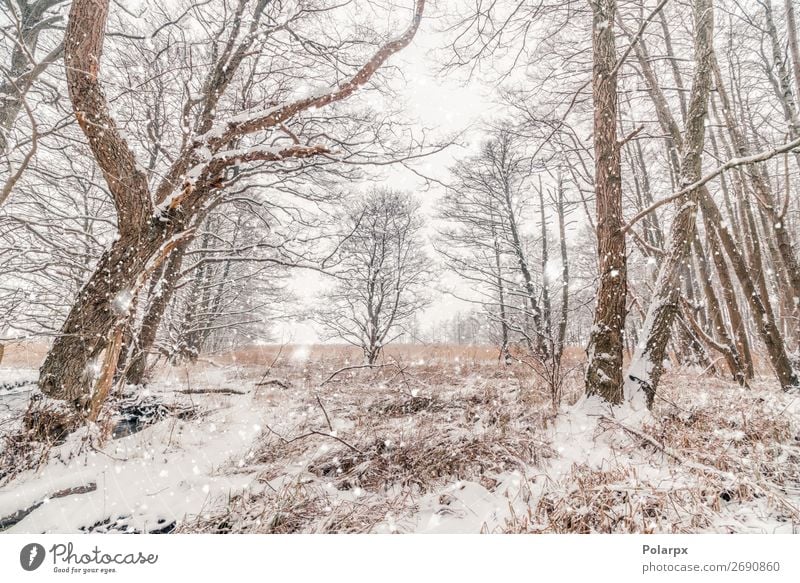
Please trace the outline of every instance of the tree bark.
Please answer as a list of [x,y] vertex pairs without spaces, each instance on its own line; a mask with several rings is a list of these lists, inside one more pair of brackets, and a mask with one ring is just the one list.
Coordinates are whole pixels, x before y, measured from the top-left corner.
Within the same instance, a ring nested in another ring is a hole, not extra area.
[[570,279],[567,247],[565,229],[565,204],[564,197],[563,184],[560,174],[557,187],[558,205],[558,220],[560,251],[562,266],[561,307],[561,311],[554,357],[555,362],[560,363],[563,352],[565,340],[569,306],[569,285]]
[[147,370],[147,357],[154,346],[159,326],[173,295],[177,283],[180,276],[181,266],[189,241],[187,240],[180,245],[170,256],[165,263],[161,277],[155,282],[150,306],[144,316],[135,343],[130,347],[131,351],[130,361],[125,370],[125,378],[128,383],[138,385],[144,383]]
[[626,244],[622,216],[621,145],[617,138],[617,62],[614,29],[616,10],[616,0],[592,0],[590,4],[593,12],[593,72],[592,81],[594,120],[595,188],[597,222],[596,231],[599,260],[599,282],[593,324],[587,349],[588,362],[585,382],[587,395],[597,395],[609,403],[620,404],[623,397],[623,359],[627,285]]
[[70,401],[82,407],[81,399],[89,394],[95,373],[91,367],[110,341],[109,334],[119,319],[126,317],[128,308],[142,283],[142,275],[147,273],[153,258],[159,255],[159,249],[168,254],[160,235],[147,238],[120,237],[103,256],[89,281],[80,292],[40,370],[40,389],[49,396]]
[[501,343],[499,357],[502,362],[507,365],[511,363],[511,358],[509,350],[509,334],[505,301],[505,294],[502,273],[502,267],[498,237],[494,224],[494,217],[492,217],[492,227],[493,249],[495,261],[496,277],[496,282],[499,305],[499,314],[501,329]]
[[[678,202],[679,208],[671,226],[669,250],[660,270],[655,287],[655,294],[649,306],[640,340],[628,371],[626,385],[632,394],[639,388],[644,390],[648,406],[652,406],[659,381],[664,369],[663,364],[673,322],[678,311],[681,294],[681,276],[695,236],[698,189],[694,189]],[[680,170],[679,188],[683,189],[697,181],[701,177],[702,155],[705,139],[705,123],[711,84],[711,62],[713,35],[713,0],[694,0],[692,4],[695,26],[694,43],[695,69],[688,109]]]
[[711,274],[707,264],[705,252],[699,239],[695,237],[694,242],[695,254],[702,282],[712,329],[712,334],[720,339],[719,345],[733,379],[741,385],[745,385],[747,381],[746,372],[742,364],[741,358],[733,340],[729,334],[723,318],[720,304],[714,288]]
[[785,348],[782,337],[773,319],[769,317],[767,310],[752,278],[748,267],[735,241],[731,235],[716,205],[705,187],[701,187],[699,199],[700,205],[706,220],[706,226],[712,229],[721,242],[730,260],[744,293],[745,298],[749,305],[757,329],[767,351],[770,362],[782,387],[786,390],[800,386],[800,378],[794,369]]
[[538,190],[540,211],[541,247],[542,256],[541,261],[542,283],[542,323],[545,342],[549,342],[549,354],[552,354],[554,350],[554,339],[552,335],[552,319],[550,293],[550,285],[548,280],[547,267],[549,260],[549,253],[547,237],[547,229],[545,213],[544,196],[541,180],[540,181]]

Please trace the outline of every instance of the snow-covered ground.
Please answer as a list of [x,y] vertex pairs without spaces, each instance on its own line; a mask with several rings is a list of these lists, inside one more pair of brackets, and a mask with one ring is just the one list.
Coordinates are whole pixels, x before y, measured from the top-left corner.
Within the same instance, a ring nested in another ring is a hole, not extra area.
[[[326,380],[343,362],[314,362],[290,354],[264,378],[262,367],[242,366],[166,368],[141,397],[191,415],[170,415],[130,435],[99,441],[97,428],[82,430],[48,451],[37,467],[23,471],[0,486],[0,519],[12,533],[111,531],[150,532],[411,532],[441,533],[520,532],[793,532],[800,530],[800,395],[784,393],[765,381],[750,389],[685,372],[670,376],[652,414],[629,404],[615,411],[594,399],[579,398],[576,388],[556,415],[546,392],[523,367],[502,368],[493,360],[415,361],[373,370],[353,369]],[[24,385],[0,391],[0,433],[12,435],[32,388]],[[0,370],[2,384],[35,379],[35,370]]]

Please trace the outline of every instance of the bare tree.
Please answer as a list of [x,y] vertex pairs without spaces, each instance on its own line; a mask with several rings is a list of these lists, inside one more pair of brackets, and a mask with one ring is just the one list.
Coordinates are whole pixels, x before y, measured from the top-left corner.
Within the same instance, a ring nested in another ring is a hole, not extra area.
[[377,361],[384,347],[405,333],[417,314],[429,302],[425,291],[430,275],[429,260],[423,249],[422,231],[423,227],[418,203],[408,194],[386,189],[375,189],[351,204],[340,220],[348,234],[337,250],[340,260],[335,286],[321,297],[320,301],[324,306],[315,311],[315,317],[332,337],[339,338],[362,349],[366,363],[371,365]]
[[[390,56],[409,44],[417,30],[425,5],[424,0],[416,0],[410,26],[392,41],[381,43],[371,58],[343,81],[328,81],[324,90],[298,97],[289,93],[278,103],[256,102],[248,109],[224,119],[215,119],[220,102],[242,62],[258,53],[274,34],[286,32],[285,16],[278,14],[283,7],[262,0],[252,3],[242,0],[236,6],[234,27],[221,45],[222,59],[215,59],[216,66],[202,101],[191,105],[202,110],[196,130],[182,133],[181,144],[158,185],[152,189],[132,147],[118,129],[100,84],[100,61],[108,12],[108,1],[75,0],[72,4],[65,39],[68,88],[77,119],[87,138],[95,160],[103,172],[116,207],[119,236],[99,261],[97,268],[77,298],[40,371],[40,386],[45,394],[83,404],[91,391],[92,380],[86,378],[87,365],[108,351],[104,361],[115,367],[119,358],[107,355],[119,350],[114,340],[129,318],[131,305],[145,284],[177,248],[193,237],[205,207],[225,190],[229,170],[241,164],[258,163],[289,164],[297,160],[330,154],[332,146],[311,137],[304,143],[288,126],[309,112],[343,101],[368,81]],[[326,11],[325,7],[310,12],[301,7],[287,18],[320,18]],[[244,21],[246,7],[251,6],[250,18]],[[244,140],[256,140],[243,148]]]
[[452,171],[454,179],[444,197],[439,214],[446,223],[441,230],[442,240],[438,249],[447,262],[464,280],[474,283],[482,299],[474,300],[484,305],[488,316],[496,320],[501,329],[501,358],[507,355],[509,333],[522,340],[542,358],[548,354],[546,315],[543,311],[542,281],[529,250],[523,218],[531,203],[529,199],[531,163],[520,140],[505,128],[492,132],[478,155],[457,164]]
[[[663,370],[663,362],[674,319],[678,312],[681,293],[681,277],[695,237],[698,189],[690,189],[675,203],[680,206],[671,226],[669,249],[655,284],[655,295],[651,299],[638,347],[627,375],[636,390],[637,382],[646,394],[648,405],[652,405],[659,380]],[[711,65],[713,50],[713,4],[711,0],[694,0],[693,5],[695,28],[694,50],[695,54],[695,70],[688,107],[685,132],[678,145],[682,148],[680,170],[679,186],[683,190],[698,181],[701,175],[708,101],[712,79]]]

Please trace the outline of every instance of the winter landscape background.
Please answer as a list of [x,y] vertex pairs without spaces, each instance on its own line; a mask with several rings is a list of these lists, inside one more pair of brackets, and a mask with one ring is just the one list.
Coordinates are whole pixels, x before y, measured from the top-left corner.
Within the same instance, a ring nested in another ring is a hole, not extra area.
[[426,0],[0,0],[0,532],[271,533],[796,533],[800,523],[800,45],[794,0],[478,0],[469,3]]

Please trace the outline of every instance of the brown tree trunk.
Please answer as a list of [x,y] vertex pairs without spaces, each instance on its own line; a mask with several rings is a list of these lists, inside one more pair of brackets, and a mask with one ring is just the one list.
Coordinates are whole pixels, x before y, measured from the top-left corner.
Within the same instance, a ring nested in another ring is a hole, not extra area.
[[593,12],[593,73],[592,82],[594,113],[595,189],[597,222],[596,231],[599,262],[599,282],[593,324],[587,349],[586,394],[598,396],[612,404],[621,404],[623,396],[623,379],[622,375],[627,286],[626,243],[622,228],[621,145],[617,138],[617,63],[614,26],[616,15],[616,0],[592,0],[590,4]]
[[545,213],[544,194],[540,178],[538,193],[539,197],[542,255],[541,262],[542,284],[542,323],[545,342],[549,343],[549,354],[552,354],[554,347],[554,340],[552,336],[552,319],[550,293],[550,287],[547,272],[547,266],[549,259],[549,253],[547,237],[547,229]]
[[709,248],[715,265],[732,330],[735,339],[737,351],[741,356],[741,362],[745,372],[745,376],[748,381],[754,379],[754,369],[752,356],[750,348],[750,342],[745,325],[744,318],[741,312],[728,266],[724,256],[724,250],[721,245],[716,229],[709,221],[708,215],[704,211],[703,216],[706,234],[709,244]]
[[[649,305],[641,337],[627,374],[631,394],[640,387],[645,392],[648,406],[652,405],[660,378],[663,372],[663,363],[672,326],[679,307],[681,295],[681,277],[695,234],[698,190],[694,189],[678,202],[679,208],[671,228],[669,249],[658,275],[654,295]],[[695,26],[694,43],[695,69],[683,141],[679,188],[683,189],[700,179],[708,99],[711,86],[711,61],[713,34],[713,0],[694,0],[692,4]]]
[[773,319],[769,317],[768,312],[752,278],[746,262],[724,222],[716,205],[707,190],[703,186],[700,190],[699,202],[706,218],[706,227],[711,227],[719,238],[730,260],[751,310],[757,329],[766,349],[771,364],[782,387],[786,390],[800,386],[800,378],[794,369],[785,348],[782,337]]
[[[501,342],[499,358],[503,363],[507,365],[511,363],[511,356],[509,350],[509,334],[505,301],[505,294],[502,273],[502,266],[498,239],[494,226],[492,226],[493,249],[495,260],[496,278],[499,306],[499,313],[501,329]],[[494,216],[492,220],[494,223]]]
[[512,240],[512,247],[518,263],[525,287],[526,298],[530,308],[530,316],[533,322],[534,334],[535,338],[531,339],[528,335],[528,343],[531,348],[536,350],[542,358],[546,358],[548,354],[547,346],[544,339],[542,311],[539,306],[536,296],[536,289],[523,245],[522,238],[519,231],[511,194],[510,186],[506,183],[504,187],[505,210],[507,214],[509,230]]
[[98,79],[109,0],[75,0],[72,5],[65,35],[65,58],[68,89],[77,120],[104,175],[117,210],[119,237],[103,256],[89,281],[82,289],[40,370],[40,388],[49,396],[68,400],[85,408],[94,373],[90,364],[107,345],[112,328],[133,299],[149,261],[163,243],[166,223],[149,223],[152,210],[146,176],[139,167],[131,150],[121,137],[111,116]]
[[560,251],[562,265],[561,306],[561,311],[558,328],[558,333],[554,357],[555,363],[560,363],[564,347],[568,316],[569,302],[569,282],[570,280],[567,248],[565,230],[565,207],[563,187],[563,183],[559,175],[557,188],[558,204],[558,219]]
[[131,348],[131,357],[125,372],[126,382],[137,385],[144,383],[147,369],[147,357],[154,346],[159,326],[173,295],[177,283],[180,277],[181,265],[189,242],[187,239],[172,253],[165,263],[161,277],[155,282],[151,303],[142,321],[138,334],[137,339]]
[[110,249],[104,254],[90,279],[80,292],[49,352],[40,370],[40,387],[46,395],[84,405],[78,401],[89,394],[95,373],[92,369],[92,364],[100,355],[110,341],[109,334],[118,320],[126,318],[128,309],[142,283],[142,275],[147,272],[148,264],[162,246],[162,237],[135,239],[121,237],[113,243]]
[[738,351],[729,333],[723,318],[720,304],[714,288],[711,274],[707,264],[705,252],[698,238],[694,238],[695,254],[707,304],[707,311],[711,321],[712,335],[720,339],[719,344],[729,370],[733,378],[741,385],[745,385],[747,380],[745,371]]

